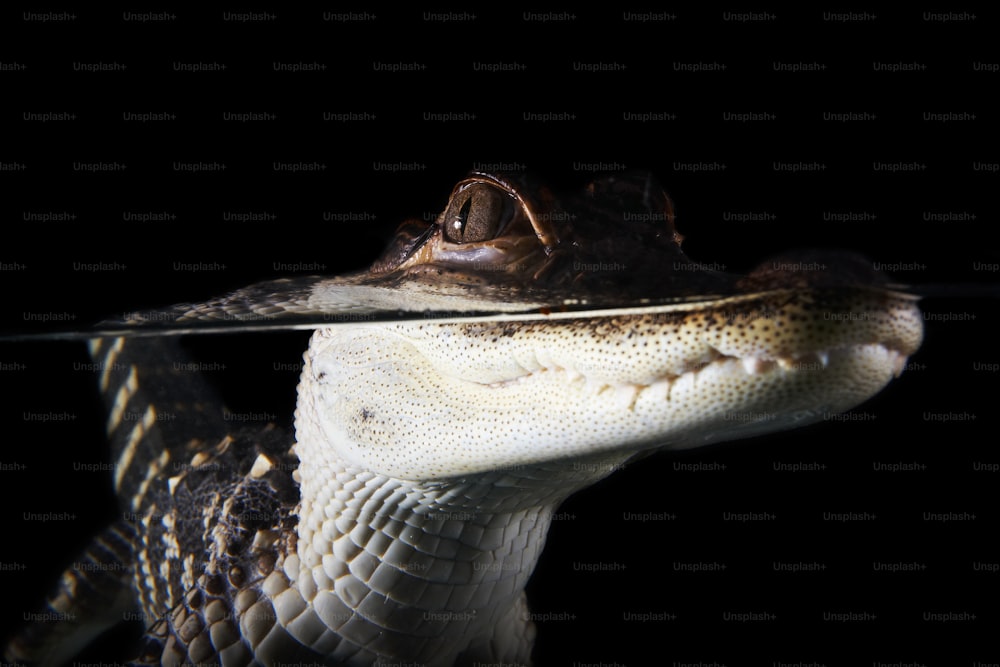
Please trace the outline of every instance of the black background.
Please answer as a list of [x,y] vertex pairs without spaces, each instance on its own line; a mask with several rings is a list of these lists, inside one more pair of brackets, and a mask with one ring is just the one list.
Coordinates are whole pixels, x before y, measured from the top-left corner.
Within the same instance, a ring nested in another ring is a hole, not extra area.
[[[902,377],[847,419],[705,451],[649,458],[569,500],[558,517],[528,593],[539,618],[538,664],[643,664],[651,652],[664,664],[950,665],[1000,662],[995,641],[1000,555],[993,543],[997,530],[995,428],[996,304],[962,285],[992,283],[1000,257],[995,239],[997,83],[996,16],[982,13],[946,21],[920,7],[835,21],[836,7],[783,11],[755,8],[752,20],[735,20],[744,10],[673,10],[659,20],[633,21],[630,6],[566,12],[562,20],[543,20],[519,8],[492,5],[443,22],[436,7],[360,11],[349,21],[335,12],[259,8],[253,21],[232,20],[243,8],[182,12],[152,21],[118,10],[47,12],[8,6],[0,16],[0,249],[3,333],[76,328],[135,309],[204,298],[302,267],[332,274],[367,266],[403,218],[436,215],[455,182],[471,168],[494,163],[517,164],[561,188],[581,187],[597,170],[652,169],[674,199],[688,255],[739,273],[775,251],[796,247],[844,247],[864,253],[904,284],[952,286],[925,300],[926,342]],[[108,473],[79,471],[80,464],[104,462],[103,419],[82,343],[0,342],[0,418],[7,427],[0,449],[0,516],[6,529],[0,554],[4,628],[18,621],[93,530],[114,514]],[[244,409],[290,415],[296,376],[273,365],[298,361],[305,344],[301,334],[250,334],[196,341],[203,359],[226,364],[216,378]],[[775,562],[824,564],[820,572],[776,572]],[[72,521],[24,521],[27,512],[70,512]],[[913,572],[876,572],[875,562],[925,564]],[[725,513],[770,512],[769,521],[724,521]],[[825,470],[778,472],[777,463],[821,463]],[[868,512],[873,520],[835,522],[823,513]],[[691,563],[725,564],[725,569],[695,574],[676,568]],[[916,471],[877,472],[876,463],[918,463]],[[226,165],[200,174],[176,169],[179,162]],[[772,620],[743,622],[724,619],[745,612],[773,614]],[[868,621],[834,622],[829,613],[873,614]],[[57,424],[28,421],[27,414],[71,415]],[[925,513],[962,513],[963,521],[926,520]],[[658,513],[663,521],[626,521],[626,513]],[[125,165],[95,173],[77,168],[92,163]],[[226,66],[212,71],[184,71],[192,62]],[[270,120],[227,120],[246,113],[269,114]],[[167,114],[167,120],[126,120],[144,113]],[[691,473],[694,462],[726,469]],[[661,614],[648,622],[630,620],[643,611]],[[290,173],[277,163],[319,167]],[[764,114],[764,120],[734,121],[738,114]],[[322,66],[290,73],[281,64]],[[114,71],[87,71],[93,64],[118,65]],[[867,120],[832,120],[849,112]],[[498,62],[515,71],[485,71]],[[466,120],[435,120],[448,112]],[[232,219],[248,212],[265,220]],[[660,120],[630,120],[646,112]]]

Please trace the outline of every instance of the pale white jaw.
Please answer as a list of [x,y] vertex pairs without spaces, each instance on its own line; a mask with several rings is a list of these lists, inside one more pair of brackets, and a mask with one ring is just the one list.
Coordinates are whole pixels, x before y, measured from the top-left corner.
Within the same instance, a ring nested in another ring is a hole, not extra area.
[[402,323],[317,330],[306,356],[296,426],[299,451],[341,460],[394,478],[426,481],[557,460],[619,453],[623,460],[642,449],[685,448],[757,435],[811,423],[852,408],[881,390],[902,368],[919,343],[922,331],[920,314],[912,300],[893,298],[877,305],[864,300],[852,306],[855,317],[831,319],[815,310],[808,299],[783,303],[781,311],[768,311],[746,303],[739,323],[722,325],[714,313],[624,317],[555,323]]

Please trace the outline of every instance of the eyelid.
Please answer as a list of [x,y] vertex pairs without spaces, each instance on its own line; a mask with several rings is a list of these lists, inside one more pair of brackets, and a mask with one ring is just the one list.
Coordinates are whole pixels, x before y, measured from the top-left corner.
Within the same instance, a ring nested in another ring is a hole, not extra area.
[[[499,191],[507,194],[514,202],[515,214],[511,217],[512,221],[523,219],[529,224],[547,256],[552,254],[560,243],[560,236],[551,218],[539,213],[549,209],[551,195],[546,188],[538,188],[536,192],[531,188],[523,188],[520,178],[502,174],[496,174],[480,171],[473,171],[466,179],[456,184],[452,191],[451,198],[474,185],[481,185],[495,188]],[[531,192],[532,196],[528,197],[525,191]]]

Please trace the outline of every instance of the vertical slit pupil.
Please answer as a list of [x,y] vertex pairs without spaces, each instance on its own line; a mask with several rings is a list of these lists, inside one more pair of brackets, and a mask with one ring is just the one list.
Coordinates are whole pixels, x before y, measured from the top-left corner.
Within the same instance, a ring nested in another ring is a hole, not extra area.
[[464,236],[472,203],[472,197],[469,196],[461,208],[456,221],[460,226],[458,230],[459,239],[464,237]]

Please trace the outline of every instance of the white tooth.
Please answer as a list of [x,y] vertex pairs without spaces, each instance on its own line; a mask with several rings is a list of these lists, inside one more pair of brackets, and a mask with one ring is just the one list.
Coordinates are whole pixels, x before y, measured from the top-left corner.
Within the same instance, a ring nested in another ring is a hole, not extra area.
[[639,386],[628,384],[621,384],[613,387],[613,399],[619,408],[631,410],[633,409],[640,390]]
[[749,374],[756,374],[764,371],[767,365],[765,361],[754,357],[742,358],[742,364],[745,370]]
[[894,375],[897,379],[901,375],[905,368],[908,358],[907,356],[902,354],[897,351],[891,351]]
[[822,351],[815,353],[817,360],[821,363],[824,368],[828,367],[829,363],[829,352]]
[[778,358],[777,362],[780,368],[784,370],[795,370],[796,360],[789,358]]

